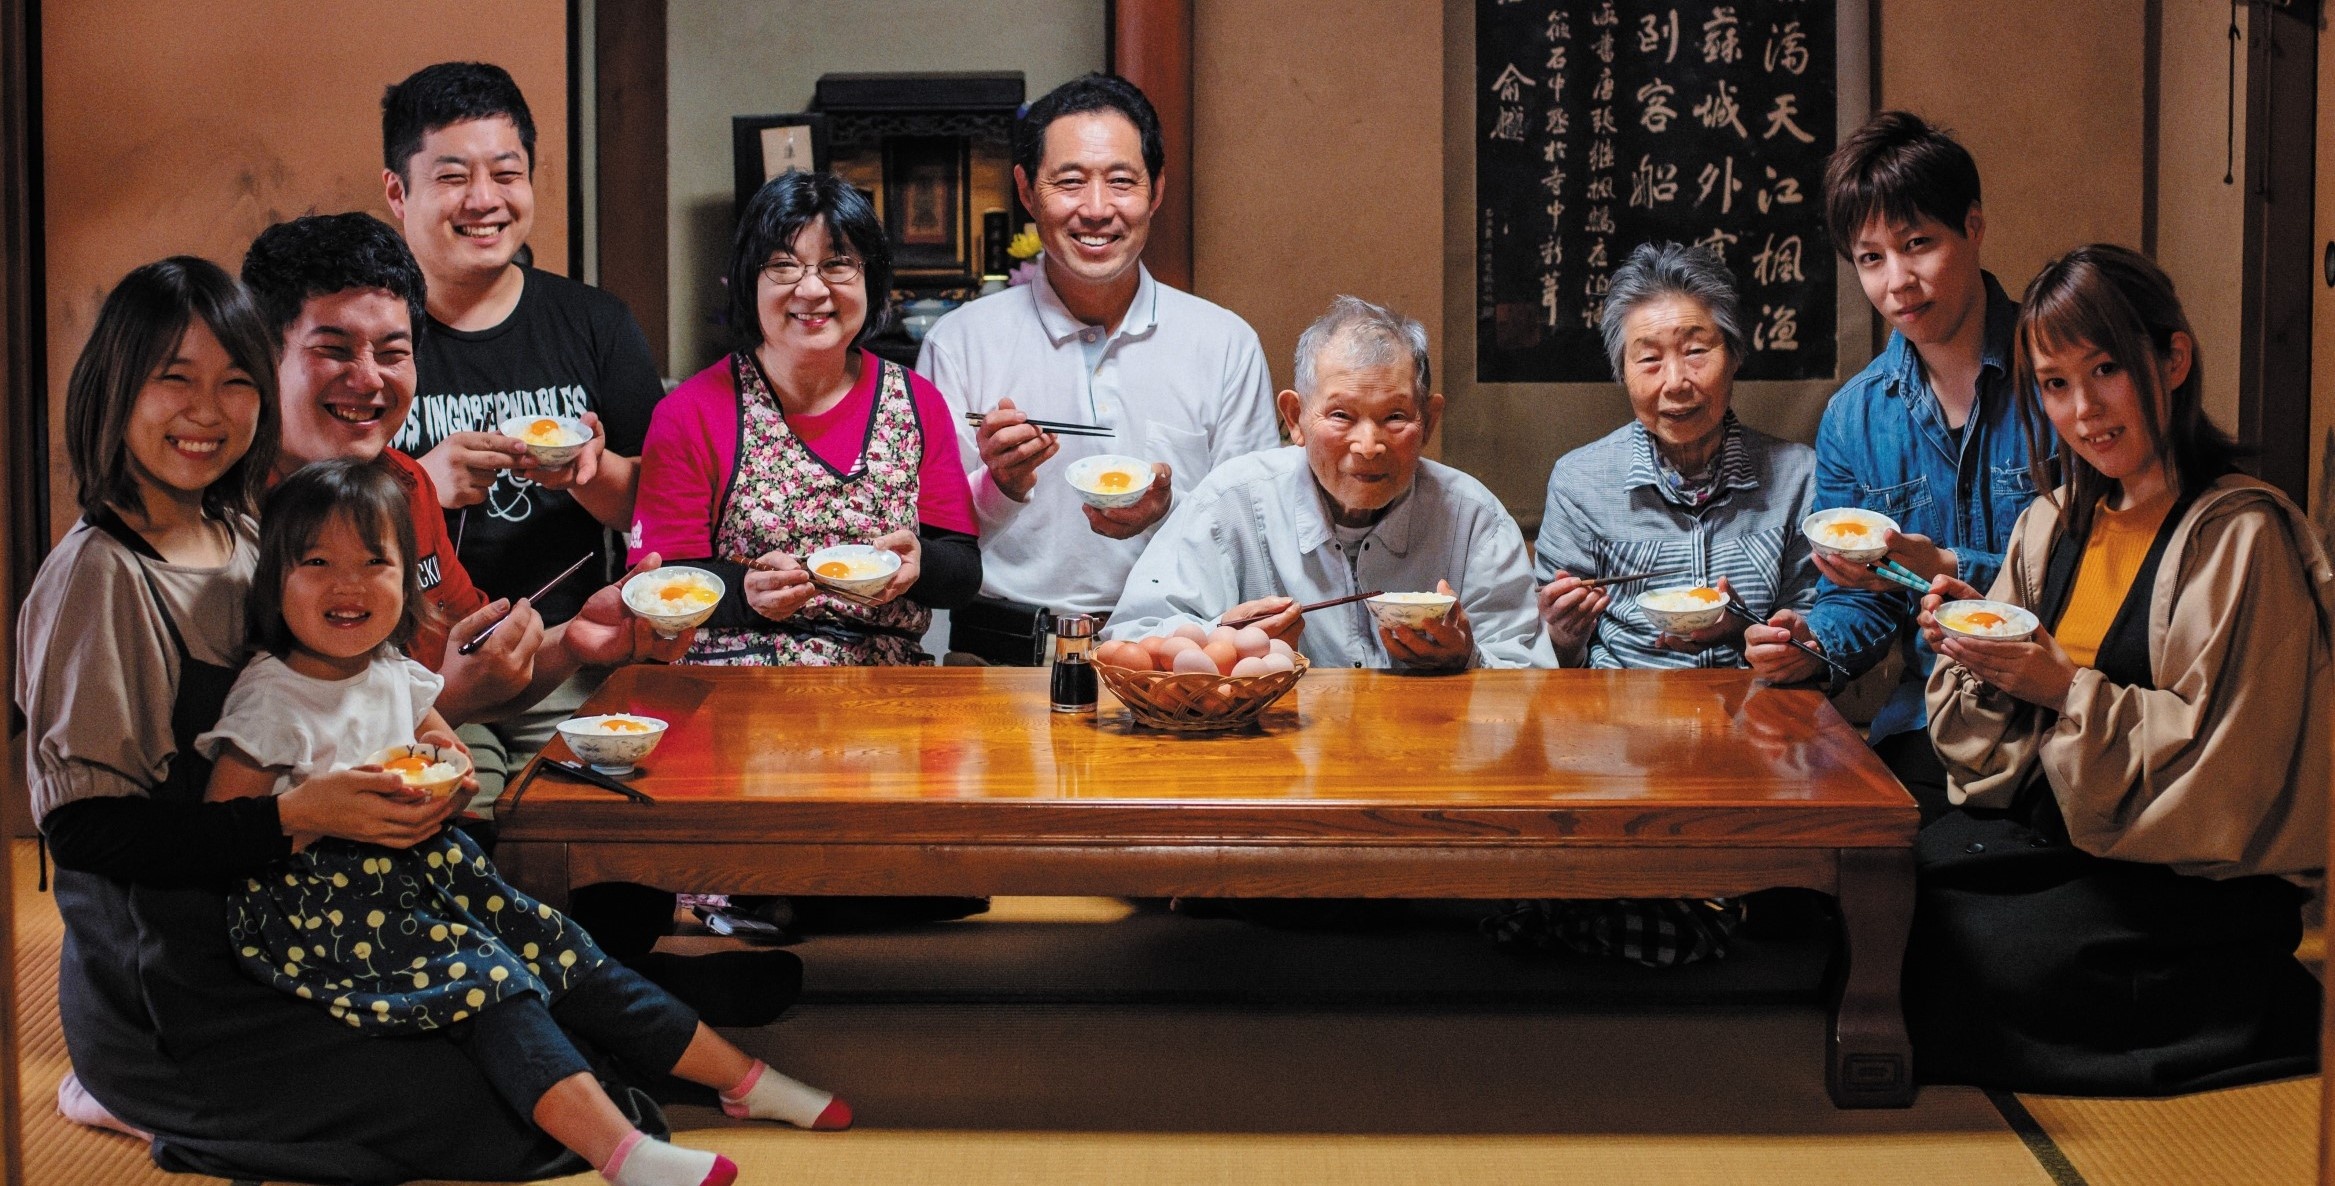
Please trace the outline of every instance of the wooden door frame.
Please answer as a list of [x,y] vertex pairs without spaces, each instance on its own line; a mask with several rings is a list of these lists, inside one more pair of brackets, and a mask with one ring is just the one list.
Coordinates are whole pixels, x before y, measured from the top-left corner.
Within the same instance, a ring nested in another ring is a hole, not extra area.
[[[590,38],[571,28],[571,44],[595,55],[595,120],[597,285],[625,301],[647,337],[661,372],[669,364],[668,180],[666,0],[596,0]],[[1106,67],[1142,87],[1160,116],[1169,190],[1153,222],[1144,260],[1160,282],[1188,290],[1192,287],[1193,0],[1105,0]]]
[[2318,269],[2315,218],[2317,48],[2319,8],[2316,0],[2250,0],[2247,40],[2245,184],[2239,364],[2238,425],[2240,441],[2254,451],[2247,468],[2305,507],[2309,504],[2313,287]]
[[589,42],[575,29],[570,44],[592,46],[595,84],[596,224],[594,228],[598,259],[597,285],[625,302],[645,335],[660,374],[670,369],[668,245],[667,0],[597,0]]
[[1134,83],[1150,99],[1161,124],[1165,161],[1162,171],[1168,189],[1152,221],[1143,261],[1158,281],[1177,288],[1193,291],[1193,220],[1194,8],[1194,0],[1110,0],[1106,5],[1106,69]]
[[[0,173],[0,380],[8,397],[0,422],[0,457],[7,458],[8,478],[0,483],[0,521],[8,529],[7,597],[0,599],[0,670],[14,672],[14,611],[47,549],[46,482],[47,423],[45,325],[40,224],[38,0],[0,0]],[[18,1012],[23,996],[17,989],[12,829],[0,827],[0,1151],[0,1184],[23,1186],[22,1111],[19,1076],[22,1049]],[[0,795],[22,803],[21,763],[0,758]]]

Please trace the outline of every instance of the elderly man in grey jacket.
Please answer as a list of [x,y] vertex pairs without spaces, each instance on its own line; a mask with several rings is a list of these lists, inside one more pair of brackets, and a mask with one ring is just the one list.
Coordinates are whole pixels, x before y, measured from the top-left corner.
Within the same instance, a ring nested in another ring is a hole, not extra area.
[[[1358,298],[1342,296],[1299,338],[1294,389],[1279,392],[1276,406],[1297,445],[1238,457],[1217,467],[1177,508],[1133,568],[1106,633],[1112,638],[1138,638],[1189,620],[1207,623],[1266,613],[1259,626],[1322,665],[1450,671],[1467,667],[1556,666],[1537,614],[1530,555],[1519,526],[1480,481],[1420,455],[1441,414],[1444,396],[1432,392],[1426,332],[1417,321]],[[1442,592],[1458,599],[1444,620],[1417,628],[1381,629],[1366,606],[1357,602],[1300,616],[1298,606],[1375,589],[1391,592]]]

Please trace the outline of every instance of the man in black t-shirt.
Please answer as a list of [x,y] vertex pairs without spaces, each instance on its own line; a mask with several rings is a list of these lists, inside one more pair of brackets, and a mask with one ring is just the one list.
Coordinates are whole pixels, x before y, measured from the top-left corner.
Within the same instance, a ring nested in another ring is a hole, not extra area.
[[[418,384],[412,411],[390,445],[418,460],[436,486],[457,556],[488,597],[525,598],[587,553],[597,560],[534,603],[547,626],[563,622],[624,567],[624,543],[609,533],[629,528],[637,483],[638,457],[654,406],[665,392],[643,335],[621,302],[602,291],[517,262],[532,225],[535,127],[523,96],[506,71],[484,63],[443,63],[425,68],[387,90],[382,103],[386,200],[427,280],[427,319],[416,345]],[[480,809],[605,675],[587,668],[520,717],[461,730],[480,776]],[[553,470],[535,465],[523,442],[499,430],[512,417],[578,417],[593,437],[571,464]]]
[[[437,485],[461,559],[481,588],[494,597],[522,598],[588,551],[602,559],[535,604],[548,625],[568,619],[594,589],[622,570],[623,548],[603,531],[630,526],[640,448],[655,404],[665,391],[644,337],[622,302],[599,290],[515,261],[532,227],[534,126],[524,98],[506,71],[481,63],[445,63],[426,68],[387,90],[383,120],[386,197],[428,282],[428,319],[417,348],[419,383],[414,409],[392,446],[417,458]],[[498,427],[510,416],[582,418],[594,437],[573,464],[553,471],[534,466],[523,444]]]

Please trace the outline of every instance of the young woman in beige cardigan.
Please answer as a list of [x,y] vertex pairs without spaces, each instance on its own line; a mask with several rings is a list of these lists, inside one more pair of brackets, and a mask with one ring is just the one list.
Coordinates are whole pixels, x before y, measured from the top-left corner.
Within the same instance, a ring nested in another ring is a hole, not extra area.
[[2021,302],[2015,360],[2037,458],[2049,458],[2055,430],[2062,473],[2037,473],[2038,487],[2057,490],[2022,514],[1990,597],[2032,610],[2043,625],[2026,641],[1967,638],[1940,629],[1939,606],[1980,592],[1948,577],[1934,581],[1918,623],[1943,658],[1927,688],[1933,742],[1948,773],[1945,802],[1923,804],[1919,906],[1906,974],[1908,1018],[1923,1079],[2026,1090],[2158,1095],[2307,1072],[2315,1068],[2319,985],[2293,958],[2306,889],[2326,865],[2326,808],[2335,756],[2335,566],[2305,513],[2273,488],[2234,472],[2237,449],[2202,413],[2198,345],[2165,274],[2126,248],[2090,245],[2045,266]]

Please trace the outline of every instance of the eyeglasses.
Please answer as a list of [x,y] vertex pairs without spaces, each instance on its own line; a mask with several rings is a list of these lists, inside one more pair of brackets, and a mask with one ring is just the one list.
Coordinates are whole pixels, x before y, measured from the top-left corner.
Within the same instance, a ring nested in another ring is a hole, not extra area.
[[[833,257],[818,263],[815,269],[821,280],[830,285],[848,284],[861,276],[863,266],[860,260],[850,257]],[[783,287],[799,283],[812,268],[797,260],[787,259],[773,261],[764,265],[760,271],[776,285]]]

